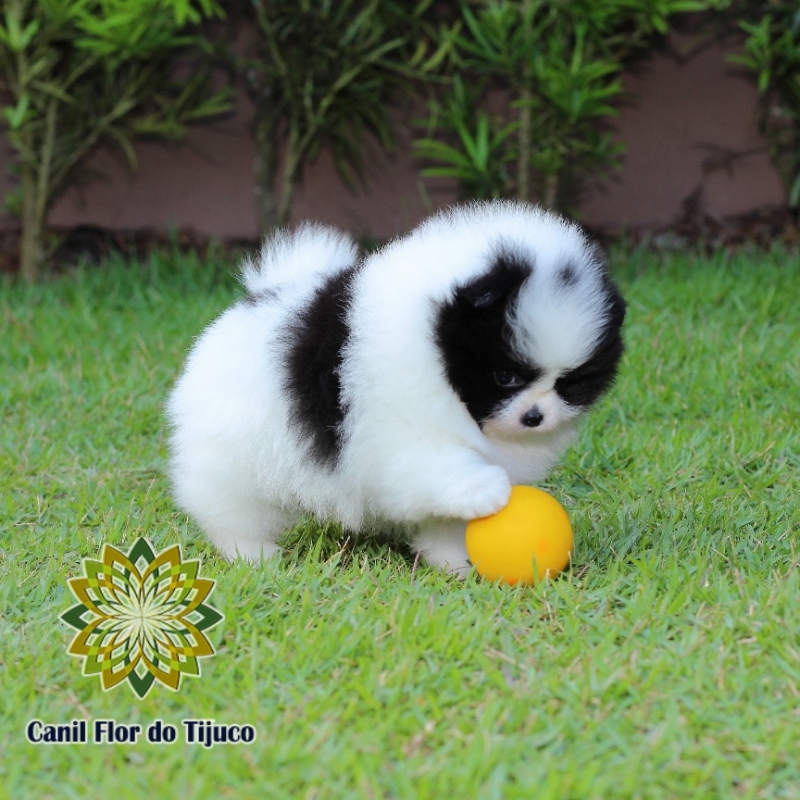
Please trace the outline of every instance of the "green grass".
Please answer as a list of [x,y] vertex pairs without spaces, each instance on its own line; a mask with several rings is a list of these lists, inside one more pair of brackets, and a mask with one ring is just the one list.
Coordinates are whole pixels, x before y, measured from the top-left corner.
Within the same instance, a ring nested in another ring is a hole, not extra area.
[[[568,509],[577,535],[573,569],[561,579],[532,588],[499,587],[471,577],[462,583],[410,562],[398,547],[380,539],[352,542],[333,527],[295,533],[283,560],[257,568],[222,562],[171,502],[163,472],[166,445],[161,407],[193,336],[237,294],[231,267],[160,255],[127,271],[118,262],[59,278],[38,289],[0,283],[0,693],[0,796],[13,798],[84,797],[381,798],[795,798],[800,796],[800,635],[798,549],[800,494],[798,256],[791,252],[658,256],[620,252],[615,259],[630,306],[625,367],[615,390],[586,421],[580,439],[546,485]],[[158,686],[141,702],[124,686],[107,693],[64,651],[72,635],[57,617],[72,603],[65,582],[107,542],[126,547],[143,534],[159,549],[178,541],[217,583],[211,601],[226,617],[210,634],[219,652],[175,694]],[[108,718],[127,723],[207,718],[257,727],[255,744],[206,749],[184,745],[30,745],[24,727],[32,717],[48,722]]]

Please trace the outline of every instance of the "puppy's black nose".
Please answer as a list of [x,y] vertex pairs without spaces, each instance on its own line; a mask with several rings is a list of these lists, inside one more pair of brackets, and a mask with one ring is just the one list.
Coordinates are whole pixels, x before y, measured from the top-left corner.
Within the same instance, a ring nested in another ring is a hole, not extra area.
[[538,407],[535,406],[526,412],[521,421],[524,426],[533,428],[537,427],[542,423],[544,416]]

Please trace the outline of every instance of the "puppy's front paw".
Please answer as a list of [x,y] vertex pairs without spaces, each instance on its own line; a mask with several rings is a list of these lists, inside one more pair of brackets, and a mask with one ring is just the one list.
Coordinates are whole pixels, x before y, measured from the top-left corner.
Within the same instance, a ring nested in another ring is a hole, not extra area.
[[505,471],[496,466],[489,466],[473,471],[459,480],[448,503],[447,515],[467,520],[488,516],[497,512],[507,505],[511,494],[511,484]]

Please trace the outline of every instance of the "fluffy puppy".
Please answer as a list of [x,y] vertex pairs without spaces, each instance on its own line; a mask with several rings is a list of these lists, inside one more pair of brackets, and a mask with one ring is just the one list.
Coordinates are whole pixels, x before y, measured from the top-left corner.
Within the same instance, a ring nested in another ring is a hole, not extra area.
[[280,551],[276,540],[305,513],[336,520],[352,531],[387,523],[404,526],[412,545],[429,563],[461,574],[470,567],[464,543],[465,521],[497,512],[508,502],[511,484],[540,482],[573,438],[577,420],[612,384],[623,349],[621,330],[626,306],[596,252],[577,227],[549,213],[522,203],[494,202],[457,207],[434,216],[407,235],[362,260],[352,239],[327,227],[309,225],[267,240],[257,260],[245,263],[242,276],[247,295],[208,326],[196,342],[168,402],[172,481],[176,498],[226,557],[266,558]]

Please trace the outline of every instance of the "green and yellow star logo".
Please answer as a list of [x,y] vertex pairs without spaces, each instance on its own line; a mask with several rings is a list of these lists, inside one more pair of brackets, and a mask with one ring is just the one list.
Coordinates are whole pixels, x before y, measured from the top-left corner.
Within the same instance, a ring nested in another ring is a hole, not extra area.
[[62,614],[60,618],[78,631],[67,649],[68,654],[84,659],[83,675],[100,674],[103,690],[110,690],[126,680],[139,699],[144,698],[156,681],[175,691],[179,689],[182,676],[200,676],[200,658],[214,655],[214,648],[204,632],[221,621],[224,616],[205,602],[215,585],[215,581],[199,577],[199,560],[182,562],[179,544],[172,546],[157,554],[145,538],[138,538],[127,555],[109,544],[104,544],[101,560],[84,559],[85,577],[69,578],[69,587],[79,603]]

